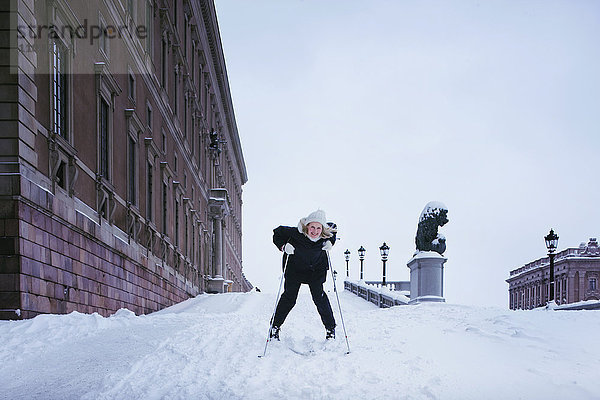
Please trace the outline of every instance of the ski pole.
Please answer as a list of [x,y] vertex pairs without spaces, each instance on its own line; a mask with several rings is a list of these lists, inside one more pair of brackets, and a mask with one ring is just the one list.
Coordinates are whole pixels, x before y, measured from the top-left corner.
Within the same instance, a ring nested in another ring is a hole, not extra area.
[[346,354],[350,353],[348,338],[345,326],[341,307],[337,290],[336,284],[335,277],[333,273],[333,268],[332,268],[328,250],[326,251],[329,267],[331,271],[332,278],[337,301],[340,314],[340,318],[341,320],[345,338],[347,346],[347,350],[348,350]]
[[285,272],[287,268],[287,263],[289,259],[289,255],[287,255],[284,251],[284,256],[285,260],[283,270],[277,295],[270,323],[269,331],[267,335],[264,351],[262,357],[261,355],[257,356],[260,358],[265,356],[266,354],[268,344],[270,341],[270,334],[273,327],[274,318],[276,311],[277,303],[278,303],[282,285],[283,283]]

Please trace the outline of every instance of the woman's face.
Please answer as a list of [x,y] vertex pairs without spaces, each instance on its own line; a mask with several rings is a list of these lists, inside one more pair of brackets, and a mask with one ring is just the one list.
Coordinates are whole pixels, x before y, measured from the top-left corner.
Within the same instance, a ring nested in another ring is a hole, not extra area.
[[316,222],[312,222],[307,225],[307,231],[309,236],[313,239],[317,238],[321,235],[322,231],[322,226],[320,223]]

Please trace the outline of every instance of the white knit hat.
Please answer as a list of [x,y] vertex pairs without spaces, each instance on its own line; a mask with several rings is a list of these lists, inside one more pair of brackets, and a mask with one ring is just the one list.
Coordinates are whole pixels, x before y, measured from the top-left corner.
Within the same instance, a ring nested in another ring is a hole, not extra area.
[[323,227],[327,226],[326,216],[325,211],[319,209],[311,213],[306,217],[300,219],[300,223],[305,226],[312,222],[316,222],[320,223]]

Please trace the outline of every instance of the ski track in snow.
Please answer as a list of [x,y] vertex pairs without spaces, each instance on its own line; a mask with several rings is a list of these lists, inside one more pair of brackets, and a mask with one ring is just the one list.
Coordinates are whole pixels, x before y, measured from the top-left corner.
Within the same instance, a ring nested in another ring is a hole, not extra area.
[[297,304],[282,327],[281,342],[270,342],[264,358],[258,358],[263,352],[275,295],[264,293],[202,295],[157,313],[139,317],[124,309],[107,319],[95,314],[43,315],[27,321],[0,321],[0,399],[350,399],[600,399],[597,372],[600,349],[594,345],[600,328],[600,313],[591,311],[555,312],[540,310],[515,312],[502,309],[444,304],[427,304],[380,309],[345,291],[339,292],[351,351],[348,355],[334,292],[328,293],[338,322],[335,341],[325,341],[325,332],[308,292],[302,288]]

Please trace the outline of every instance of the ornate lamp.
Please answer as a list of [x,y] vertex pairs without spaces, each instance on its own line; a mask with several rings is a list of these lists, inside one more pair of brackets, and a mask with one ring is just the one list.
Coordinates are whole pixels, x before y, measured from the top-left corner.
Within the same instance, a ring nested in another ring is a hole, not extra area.
[[557,247],[559,238],[552,229],[551,229],[548,235],[546,237],[545,235],[545,240],[546,246],[549,252],[550,253],[554,253]]
[[346,267],[347,277],[349,277],[349,269],[348,267],[350,258],[350,254],[351,254],[349,250],[347,248],[346,251],[344,253],[346,263]]
[[360,268],[360,280],[363,280],[363,262],[365,255],[366,250],[361,244],[361,246],[358,250],[359,258],[361,267]]
[[388,258],[389,252],[389,247],[384,241],[383,246],[379,247],[383,264],[383,275],[382,286],[386,286],[386,262]]
[[555,252],[557,248],[558,244],[558,240],[559,238],[552,229],[551,229],[548,235],[544,237],[550,260],[550,284],[549,282],[550,290],[548,302],[555,301],[554,288],[555,284],[554,279],[554,262]]

